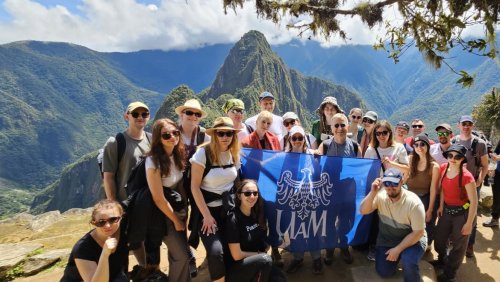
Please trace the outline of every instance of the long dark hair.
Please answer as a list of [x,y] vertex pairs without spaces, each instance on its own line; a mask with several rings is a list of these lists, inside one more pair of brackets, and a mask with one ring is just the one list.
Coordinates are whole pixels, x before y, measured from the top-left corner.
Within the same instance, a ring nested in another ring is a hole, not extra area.
[[[411,178],[416,176],[418,172],[418,165],[420,158],[420,156],[414,151],[412,155],[411,161],[410,164],[410,170],[409,177]],[[432,169],[432,165],[433,159],[429,152],[430,150],[430,146],[426,142],[422,142],[426,145],[427,150],[425,154],[426,163],[424,172],[425,172],[430,175],[431,175]]]
[[373,129],[371,133],[371,139],[370,144],[373,149],[377,148],[381,145],[376,137],[376,133],[377,129],[381,127],[385,127],[388,130],[389,134],[387,145],[388,147],[392,147],[393,145],[393,133],[391,124],[386,120],[382,120],[382,121],[377,122]]
[[[260,190],[258,186],[256,181],[252,179],[243,179],[239,184],[237,187],[236,194],[240,195],[244,187],[249,184],[254,184],[259,192],[258,198],[257,201],[251,209],[251,217],[258,221],[259,225],[265,230],[267,230],[267,227],[264,215],[264,201],[260,193]],[[239,197],[235,197],[235,205],[238,209],[241,205],[241,201]]]
[[[160,169],[161,175],[168,176],[171,170],[170,166],[171,164],[169,158],[164,150],[161,140],[161,129],[167,125],[170,125],[178,129],[176,123],[171,120],[167,118],[163,118],[158,120],[153,124],[151,148],[147,156],[151,156],[154,163],[156,167]],[[185,166],[184,157],[185,151],[183,142],[180,140],[175,146],[173,150],[173,158],[175,166],[181,171],[183,170]]]

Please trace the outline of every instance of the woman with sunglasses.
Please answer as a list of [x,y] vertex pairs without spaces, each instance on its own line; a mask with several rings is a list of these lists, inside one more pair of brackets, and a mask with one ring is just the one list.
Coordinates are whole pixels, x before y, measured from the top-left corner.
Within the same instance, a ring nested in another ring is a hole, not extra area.
[[249,281],[276,281],[276,279],[270,279],[272,268],[272,258],[266,253],[267,245],[266,241],[267,228],[264,216],[264,205],[262,197],[260,196],[257,184],[254,180],[245,179],[237,186],[235,201],[235,210],[228,217],[226,221],[225,231],[225,235],[229,250],[227,256],[227,272],[226,281],[236,281],[240,282]]
[[241,141],[241,145],[246,148],[265,149],[269,150],[280,151],[281,147],[280,142],[277,136],[270,132],[269,130],[273,121],[273,116],[270,112],[266,111],[262,111],[258,116],[256,122],[256,126],[255,131],[246,137]]
[[[231,196],[234,192],[233,188],[239,180],[240,158],[240,147],[237,135],[239,130],[235,129],[232,120],[227,117],[220,117],[214,120],[213,127],[205,131],[212,137],[210,142],[200,146],[190,160],[192,167],[191,190],[196,204],[197,210],[193,216],[193,210],[190,215],[193,218],[201,214],[202,222],[193,222],[193,226],[201,226],[192,230],[192,233],[197,231],[207,252],[207,259],[210,276],[213,281],[223,281],[226,274],[226,270],[223,257],[224,227],[225,223],[222,216],[226,213],[226,207],[223,206],[224,200]],[[209,158],[210,164],[210,170],[206,170],[208,162],[207,158]]]
[[294,125],[296,126],[291,127],[289,133],[288,132],[289,137],[287,138],[287,142],[288,142],[285,146],[285,152],[289,152],[304,153],[313,154],[317,151],[313,149],[308,147],[306,141],[306,134],[303,128],[299,125]]
[[437,188],[439,177],[439,165],[434,160],[430,154],[430,146],[428,137],[424,134],[419,134],[414,138],[413,149],[413,154],[409,156],[409,161],[410,163],[408,176],[406,182],[408,189],[418,195],[423,204],[426,211],[426,229],[428,241],[427,247],[429,251],[434,237],[435,221],[436,217],[435,210],[436,196],[438,195]]
[[312,129],[312,134],[316,139],[316,148],[325,140],[330,138],[334,135],[331,130],[331,118],[337,113],[344,113],[342,109],[339,106],[336,98],[331,96],[326,96],[323,100],[318,108],[317,108],[316,112],[321,118],[313,122]]
[[[435,232],[435,240],[434,245],[435,249],[438,254],[438,259],[431,263],[436,267],[443,268],[444,272],[438,276],[438,281],[455,281],[456,277],[456,273],[464,258],[469,239],[476,216],[478,203],[476,187],[474,177],[463,165],[467,161],[465,157],[467,150],[463,145],[457,144],[452,144],[443,154],[449,162],[440,166],[440,184],[441,188],[440,197],[440,204],[437,212],[439,219]],[[447,256],[447,243],[452,242],[452,247]]]
[[252,127],[248,125],[243,122],[245,114],[245,106],[242,100],[238,99],[229,99],[222,108],[224,112],[233,122],[234,128],[240,130],[238,134],[238,140],[242,140],[254,131]]
[[362,121],[362,125],[364,129],[362,135],[360,142],[360,146],[363,157],[364,157],[368,147],[371,142],[373,129],[378,119],[378,114],[373,111],[369,111],[363,116]]
[[75,245],[72,250],[61,281],[65,282],[68,281],[129,281],[127,274],[128,256],[129,252],[125,235],[126,224],[121,224],[121,220],[124,214],[122,206],[117,202],[112,200],[102,200],[93,207],[90,223],[96,227],[84,235]]
[[350,134],[352,139],[360,143],[363,133],[364,127],[361,125],[362,121],[363,113],[362,109],[358,108],[352,108],[349,113],[349,118],[350,122],[348,130],[348,134]]

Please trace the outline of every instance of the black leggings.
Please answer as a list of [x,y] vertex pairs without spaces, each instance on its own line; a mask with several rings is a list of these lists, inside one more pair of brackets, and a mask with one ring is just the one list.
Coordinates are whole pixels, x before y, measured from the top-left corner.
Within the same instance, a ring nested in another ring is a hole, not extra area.
[[262,253],[248,257],[236,262],[230,266],[227,270],[226,281],[230,282],[234,281],[235,282],[269,281],[269,279],[272,267],[272,258],[267,254]]
[[226,270],[224,262],[224,248],[223,248],[225,240],[223,235],[224,231],[224,222],[221,216],[222,206],[218,207],[209,207],[210,213],[217,223],[218,228],[215,234],[204,235],[201,231],[201,225],[199,233],[200,238],[206,250],[208,266],[211,280],[218,280],[226,275]]

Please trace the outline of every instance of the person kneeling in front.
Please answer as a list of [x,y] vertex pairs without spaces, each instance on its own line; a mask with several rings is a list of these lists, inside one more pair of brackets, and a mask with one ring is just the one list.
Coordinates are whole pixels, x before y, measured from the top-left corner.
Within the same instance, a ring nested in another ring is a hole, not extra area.
[[[393,167],[386,170],[382,179],[378,178],[371,184],[371,190],[363,200],[360,207],[360,213],[364,215],[369,214],[377,210],[380,217],[379,227],[379,231],[376,244],[376,270],[379,275],[383,277],[390,277],[396,273],[399,260],[402,261],[404,280],[405,282],[414,281],[420,281],[419,262],[426,248],[427,240],[425,232],[425,211],[422,203],[416,194],[407,190],[402,188],[403,181],[401,172]],[[386,187],[382,191],[381,187]]]

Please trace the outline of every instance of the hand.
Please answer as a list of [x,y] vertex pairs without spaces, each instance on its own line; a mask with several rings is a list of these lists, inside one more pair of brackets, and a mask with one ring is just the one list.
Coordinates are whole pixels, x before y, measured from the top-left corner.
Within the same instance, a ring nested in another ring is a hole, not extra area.
[[174,225],[176,231],[184,231],[186,228],[185,224],[182,220],[181,221],[178,217],[177,220],[173,221]]
[[383,161],[382,159],[382,164],[386,170],[387,169],[390,168],[392,163],[390,159],[388,157],[384,157]]
[[394,262],[398,260],[400,254],[400,250],[396,247],[389,249],[385,254],[387,255],[386,260],[390,261],[394,261]]
[[461,230],[461,233],[463,236],[470,235],[472,231],[472,224],[467,224],[468,223],[464,224],[464,225]]
[[118,242],[117,238],[109,237],[105,242],[103,246],[103,253],[108,256],[115,252]]
[[440,205],[437,211],[437,216],[440,217],[443,215],[443,206]]
[[207,235],[211,234],[215,234],[215,233],[217,230],[217,224],[214,218],[210,215],[207,217],[203,218],[203,224],[201,230],[202,233]]
[[373,182],[371,186],[371,191],[374,192],[378,192],[380,190],[381,186],[380,183],[381,185],[381,178],[376,178]]
[[425,217],[426,223],[429,223],[431,221],[432,217],[432,210],[428,210],[426,213],[426,219]]

